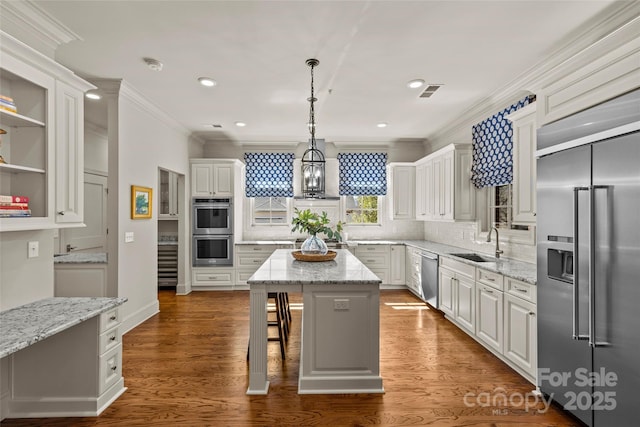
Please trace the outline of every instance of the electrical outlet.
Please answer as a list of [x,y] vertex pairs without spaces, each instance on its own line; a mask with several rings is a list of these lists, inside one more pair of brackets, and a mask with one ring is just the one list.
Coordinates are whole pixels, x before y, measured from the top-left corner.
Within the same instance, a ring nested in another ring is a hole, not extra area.
[[125,232],[125,243],[129,243],[134,241],[134,232]]
[[28,243],[28,258],[34,258],[39,256],[39,242],[37,241],[31,241],[29,242]]
[[347,299],[334,299],[334,310],[349,310],[350,307],[349,302],[351,302]]

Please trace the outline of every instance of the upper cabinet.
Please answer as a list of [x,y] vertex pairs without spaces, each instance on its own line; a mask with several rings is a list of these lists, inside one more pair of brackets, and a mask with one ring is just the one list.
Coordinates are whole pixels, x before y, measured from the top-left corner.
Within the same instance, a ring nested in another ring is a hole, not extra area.
[[535,224],[536,220],[536,160],[535,156],[536,144],[536,102],[522,108],[507,116],[508,120],[512,121],[513,129],[513,216],[512,223],[517,224]]
[[216,161],[212,160],[203,162],[199,159],[197,163],[192,159],[191,172],[191,188],[193,197],[205,197],[209,196],[222,197],[232,197],[234,192],[234,164],[229,161]]
[[0,112],[0,128],[4,130],[0,152],[5,163],[0,164],[0,196],[12,196],[4,200],[11,200],[15,197],[24,197],[27,205],[14,205],[0,211],[0,231],[12,231],[81,226],[83,219],[83,183],[84,161],[83,152],[84,92],[95,87],[76,76],[72,72],[8,35],[0,31],[0,52],[3,60],[0,69],[0,93],[3,97]]
[[451,144],[416,162],[416,219],[435,221],[444,220],[473,220],[475,216],[475,191],[470,180],[470,175],[472,156],[471,145]]
[[164,169],[160,169],[159,174],[159,220],[177,220],[179,215],[178,204],[178,174]]
[[390,218],[395,220],[398,219],[415,219],[415,214],[416,210],[414,206],[414,188],[416,183],[415,174],[415,167],[413,164],[399,163],[391,163],[387,166],[389,178],[389,192]]

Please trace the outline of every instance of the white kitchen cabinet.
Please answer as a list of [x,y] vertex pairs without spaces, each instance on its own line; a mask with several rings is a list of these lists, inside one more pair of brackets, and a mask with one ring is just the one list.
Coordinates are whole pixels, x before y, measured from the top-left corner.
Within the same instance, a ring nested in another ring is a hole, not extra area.
[[95,87],[54,61],[42,55],[7,34],[0,32],[0,53],[2,60],[0,71],[0,86],[2,95],[13,98],[18,113],[0,110],[0,127],[8,133],[2,136],[0,152],[7,164],[0,164],[0,195],[26,196],[29,200],[30,217],[0,218],[0,231],[13,231],[82,226],[83,217],[84,127],[84,92]]
[[56,81],[56,154],[55,158],[56,182],[55,188],[56,202],[56,222],[60,224],[83,224],[84,213],[84,92],[88,87],[81,89],[62,82]]
[[427,220],[427,198],[425,193],[427,186],[426,175],[427,162],[422,163],[416,163],[415,170],[415,176],[416,180],[415,185],[415,219],[422,220]]
[[405,258],[406,268],[405,276],[406,280],[406,284],[410,291],[414,293],[418,297],[422,298],[421,283],[421,257],[419,249],[408,246],[407,245]]
[[484,344],[489,346],[498,352],[502,353],[503,349],[503,291],[481,283],[476,283],[476,336],[484,342]]
[[475,267],[470,265],[447,258],[440,257],[439,282],[439,301],[440,309],[448,315],[452,321],[469,332],[471,334],[475,334]]
[[294,244],[266,244],[236,244],[234,250],[234,256],[235,278],[234,289],[249,289],[247,281],[276,249],[293,249]]
[[385,244],[364,244],[356,246],[355,256],[382,280],[382,285],[390,284],[390,246]]
[[415,219],[415,204],[414,191],[416,183],[415,172],[415,166],[412,164],[396,163],[391,163],[387,166],[389,174],[389,181],[390,192],[388,197],[390,207],[389,212],[391,220]]
[[475,191],[471,184],[470,177],[472,154],[470,145],[451,144],[416,162],[416,219],[436,221],[445,220],[471,220],[475,218]]
[[508,120],[512,121],[513,131],[513,180],[512,184],[513,192],[513,224],[536,224],[536,160],[535,156],[536,144],[536,104],[532,103],[507,116]]
[[507,292],[504,297],[504,356],[520,368],[535,381],[537,368],[537,331],[536,308],[535,304],[524,300]]
[[240,178],[239,173],[239,161],[212,159],[191,159],[191,193],[193,197],[234,197],[234,190],[235,180]]
[[158,220],[177,220],[179,215],[178,205],[178,175],[174,172],[162,169],[159,169],[159,199]]
[[390,250],[390,284],[395,285],[400,285],[404,286],[406,284],[405,267],[405,245],[391,245]]
[[234,267],[192,267],[192,290],[233,290],[235,272]]

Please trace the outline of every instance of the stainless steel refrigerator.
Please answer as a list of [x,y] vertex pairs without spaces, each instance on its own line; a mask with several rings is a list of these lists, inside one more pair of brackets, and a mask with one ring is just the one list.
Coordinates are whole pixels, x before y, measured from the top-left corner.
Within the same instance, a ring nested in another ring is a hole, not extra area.
[[638,426],[640,421],[640,89],[540,128],[537,137],[537,204],[538,384],[541,391],[589,426],[608,427]]

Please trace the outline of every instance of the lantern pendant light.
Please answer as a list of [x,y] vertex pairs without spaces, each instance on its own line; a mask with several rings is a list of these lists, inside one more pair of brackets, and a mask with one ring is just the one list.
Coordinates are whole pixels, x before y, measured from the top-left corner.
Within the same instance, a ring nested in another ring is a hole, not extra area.
[[307,99],[310,103],[310,115],[308,124],[311,136],[309,148],[303,153],[301,170],[302,182],[302,193],[305,198],[324,198],[325,190],[325,158],[323,153],[317,149],[315,135],[316,126],[315,128],[314,104],[317,99],[314,95],[314,69],[320,62],[316,59],[309,59],[305,62],[311,69],[311,97]]

